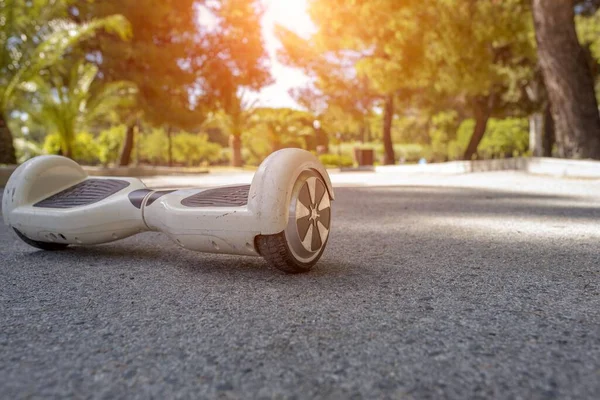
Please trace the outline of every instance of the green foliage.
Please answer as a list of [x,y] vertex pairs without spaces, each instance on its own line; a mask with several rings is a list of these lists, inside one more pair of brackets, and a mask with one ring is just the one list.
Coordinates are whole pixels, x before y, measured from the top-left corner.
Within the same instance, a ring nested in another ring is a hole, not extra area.
[[[96,164],[99,160],[98,155],[100,152],[100,147],[92,134],[85,132],[75,134],[72,149],[72,158],[78,162],[85,164]],[[54,133],[46,136],[43,147],[44,151],[48,154],[61,154],[62,144],[63,139],[60,134]]]
[[38,156],[44,154],[43,148],[37,143],[33,141],[22,138],[16,138],[14,142],[17,158],[18,163],[22,163],[33,157]]
[[[76,23],[65,19],[72,1],[68,0],[43,0],[21,1],[12,0],[0,2],[0,80],[0,119],[6,120],[10,111],[28,103],[27,99],[23,100],[19,90],[21,84],[37,77],[47,69],[61,63],[65,54],[72,51],[79,44],[101,30],[126,38],[130,32],[128,23],[121,15],[108,15],[103,18],[95,18],[83,23]],[[12,145],[12,135],[9,129],[1,129],[0,134],[0,141],[5,146],[0,153],[0,162],[14,162],[14,150]]]
[[[195,129],[204,122],[208,110],[219,108],[229,111],[229,104],[236,96],[240,87],[258,89],[269,81],[267,59],[260,28],[262,10],[258,0],[227,0],[219,1],[175,0],[101,0],[76,3],[79,18],[87,19],[102,17],[120,12],[131,22],[133,34],[131,42],[125,44],[108,35],[98,35],[88,44],[87,51],[102,51],[102,59],[96,59],[104,80],[109,82],[122,80],[134,82],[139,89],[137,110],[149,124],[155,127],[166,125],[179,129]],[[199,22],[209,21],[211,26],[199,26]],[[196,95],[190,96],[192,90]]]
[[446,161],[449,157],[458,158],[463,154],[455,154],[459,149],[455,144],[456,132],[459,126],[457,113],[453,111],[449,111],[447,112],[441,112],[435,115],[431,120],[431,125],[429,130],[430,144],[428,158],[433,161]]
[[124,141],[127,128],[125,125],[118,125],[102,131],[96,140],[99,148],[98,158],[103,165],[108,165],[112,163],[116,163],[119,157],[121,148]]
[[[171,147],[173,162],[179,165],[192,166],[205,165],[219,162],[222,158],[221,146],[217,144],[208,141],[208,136],[204,134],[193,134],[185,132],[179,132],[171,134]],[[164,129],[154,128],[151,133],[140,137],[140,150],[139,159],[145,161],[159,165],[164,165],[168,164],[169,158],[169,139]]]
[[324,166],[328,168],[343,167],[350,167],[354,165],[354,159],[351,157],[346,155],[328,154],[324,154],[319,156],[319,160]]
[[55,68],[20,85],[23,90],[31,93],[29,100],[23,107],[30,117],[39,124],[45,125],[50,131],[58,133],[61,137],[62,151],[65,156],[71,156],[75,134],[88,128],[92,122],[109,118],[116,107],[130,103],[137,89],[128,82],[114,82],[104,85],[92,93],[90,89],[98,72],[98,68],[94,65],[80,60],[68,70]]
[[305,112],[288,109],[279,109],[261,108],[254,111],[248,123],[247,128],[242,136],[244,147],[248,151],[248,155],[245,161],[251,165],[257,165],[271,153],[280,149],[293,147],[298,148],[306,148],[308,143],[314,135],[314,131],[312,127],[313,119],[311,115]]
[[589,51],[589,61],[591,69],[596,81],[595,84],[596,97],[600,100],[600,81],[598,77],[600,74],[600,10],[596,10],[596,11],[587,15],[577,15],[575,19],[578,37],[583,48]]
[[[98,29],[103,29],[111,33],[116,33],[123,39],[129,37],[129,26],[126,19],[120,15],[111,15],[101,19],[94,19],[82,24],[78,24],[65,20],[42,21],[49,24],[42,30],[36,30],[43,33],[34,42],[39,40],[39,44],[32,49],[30,53],[26,55],[17,49],[15,53],[19,54],[18,62],[9,65],[5,68],[13,73],[4,77],[0,96],[0,109],[4,114],[15,91],[22,83],[35,78],[42,71],[57,64],[61,59],[64,53],[71,49],[80,42],[92,36]],[[25,32],[17,32],[22,37],[28,38]],[[29,22],[35,24],[35,20]],[[32,29],[38,27],[34,25]],[[9,62],[14,61],[9,58]],[[1,64],[0,69],[4,69]]]
[[[312,79],[310,86],[295,91],[298,100],[306,107],[322,114],[330,112],[332,107],[339,107],[347,116],[333,120],[334,132],[342,132],[346,139],[364,135],[364,127],[369,126],[369,132],[380,132],[383,126],[380,116],[372,113],[375,107],[381,107],[382,96],[391,95],[404,115],[394,119],[391,136],[395,142],[413,142],[430,145],[430,155],[435,159],[443,160],[453,137],[448,135],[457,127],[448,128],[435,121],[429,126],[428,117],[435,117],[440,111],[453,110],[458,114],[474,115],[473,104],[486,104],[485,113],[496,116],[527,115],[534,106],[526,95],[525,87],[534,80],[537,61],[530,7],[522,0],[491,1],[487,0],[411,0],[401,1],[375,0],[369,1],[315,0],[310,3],[309,12],[318,30],[312,37],[305,39],[282,27],[277,30],[284,47],[279,56],[284,63],[304,69]],[[347,123],[351,119],[356,126],[349,128]],[[459,120],[455,117],[450,124],[455,126]],[[381,133],[371,136],[382,138]],[[372,120],[378,120],[374,127]]]
[[578,37],[582,45],[589,48],[595,60],[600,60],[600,10],[590,16],[582,15],[576,16],[576,25]]
[[208,164],[213,163],[220,159],[221,155],[221,148],[218,144],[209,142],[207,135],[201,135],[184,132],[181,132],[173,136],[173,158],[175,162],[189,166],[196,166],[202,164]]
[[146,161],[155,164],[164,164],[168,163],[168,138],[164,130],[160,128],[154,128],[150,134],[141,135],[138,139],[139,143],[139,153],[138,157],[140,161]]
[[[483,159],[521,156],[527,153],[529,143],[528,120],[523,118],[508,118],[506,119],[491,119],[488,124],[487,132],[480,145],[478,151],[479,158]],[[475,123],[476,122],[470,119],[463,122],[458,129],[456,141],[451,142],[448,158],[453,159],[458,159],[466,147]]]
[[[423,157],[429,157],[430,152],[425,146],[418,144],[398,144],[394,144],[394,152],[397,156],[398,160],[402,160],[407,163],[412,163],[416,162]],[[375,162],[377,163],[384,159],[384,145],[380,142],[369,142],[365,143],[353,142],[341,144],[341,155],[354,159],[354,148],[371,149],[375,150]],[[330,150],[335,152],[339,149],[338,145],[334,145]]]

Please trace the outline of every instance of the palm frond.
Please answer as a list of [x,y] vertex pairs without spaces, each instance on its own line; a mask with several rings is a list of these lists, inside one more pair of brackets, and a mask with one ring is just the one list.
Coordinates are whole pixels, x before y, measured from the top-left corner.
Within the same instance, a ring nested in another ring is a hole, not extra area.
[[93,36],[95,32],[101,29],[119,36],[124,39],[128,39],[131,35],[131,27],[126,18],[121,15],[114,15],[108,17],[97,19],[81,24],[77,24],[67,20],[54,20],[49,23],[49,27],[48,34],[42,37],[43,41],[39,44],[30,57],[29,63],[24,63],[7,85],[0,101],[0,109],[6,109],[6,105],[16,89],[21,82],[28,80],[42,70],[57,63],[62,57],[65,52],[80,42]]

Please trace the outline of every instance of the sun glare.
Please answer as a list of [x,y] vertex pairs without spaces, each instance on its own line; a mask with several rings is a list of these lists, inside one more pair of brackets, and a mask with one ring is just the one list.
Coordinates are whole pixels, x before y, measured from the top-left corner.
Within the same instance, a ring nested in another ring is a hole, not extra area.
[[[298,108],[296,102],[289,96],[288,92],[291,88],[304,86],[309,80],[302,71],[282,65],[277,59],[277,50],[282,46],[275,35],[275,26],[280,25],[293,31],[304,38],[308,38],[316,29],[307,12],[308,0],[261,0],[265,8],[265,12],[262,22],[262,28],[266,49],[269,55],[272,75],[276,83],[262,89],[259,93],[255,94],[256,98],[262,106],[279,108],[284,107]],[[215,28],[216,24],[215,16],[205,7],[200,6],[198,20],[201,28],[209,31]]]
[[302,86],[307,83],[308,79],[301,71],[285,66],[278,62],[276,55],[278,49],[281,45],[275,36],[274,30],[276,25],[280,25],[293,31],[303,37],[308,37],[316,30],[307,12],[307,0],[263,0],[266,9],[263,21],[263,33],[271,61],[271,71],[276,83],[265,88],[258,94],[258,99],[262,105],[273,107],[290,107],[297,108],[297,103],[287,94],[290,88]]
[[306,37],[314,32],[314,26],[307,13],[307,0],[263,0],[263,2],[267,8],[265,18],[266,22],[273,22],[284,26],[302,36]]

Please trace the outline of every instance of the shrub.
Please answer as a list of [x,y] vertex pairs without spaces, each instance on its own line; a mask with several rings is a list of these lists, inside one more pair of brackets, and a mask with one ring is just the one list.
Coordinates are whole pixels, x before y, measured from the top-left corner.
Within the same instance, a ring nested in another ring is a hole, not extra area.
[[199,135],[185,132],[181,132],[173,136],[172,144],[173,148],[173,158],[175,162],[188,166],[213,163],[220,159],[221,153],[221,146],[218,144],[209,142],[206,134]]
[[[419,144],[393,144],[396,160],[404,159],[404,161],[409,163],[416,162],[422,157],[428,156],[428,154],[423,146]],[[361,148],[365,149],[369,148],[375,150],[375,163],[384,159],[384,147],[382,143],[378,142],[368,142],[364,143],[356,142],[351,142],[349,143],[343,143],[341,147],[342,155],[349,157],[354,160],[354,148]],[[338,145],[330,145],[330,151],[338,151]]]
[[[100,147],[96,143],[92,134],[86,132],[82,132],[75,135],[75,138],[72,146],[73,156],[74,160],[84,164],[94,164],[98,162],[98,155],[100,151]],[[43,147],[44,151],[48,154],[61,154],[61,146],[62,140],[59,134],[55,133],[46,136]]]
[[142,160],[147,161],[153,164],[164,164],[168,163],[168,139],[166,134],[163,129],[153,129],[150,134],[145,135],[141,135],[137,138],[140,140],[139,149],[139,159]]
[[346,155],[328,154],[319,155],[319,159],[322,164],[329,168],[342,167],[350,167],[354,165],[354,161],[353,158]]
[[118,125],[120,126],[115,126],[101,132],[96,141],[97,141],[99,148],[98,158],[103,165],[107,165],[111,163],[115,163],[118,159],[120,154],[121,148],[125,139],[126,131],[127,127],[124,125]]
[[62,140],[59,134],[48,134],[45,138],[44,142],[43,147],[44,152],[48,154],[62,154],[61,147]]
[[[209,141],[207,134],[194,134],[186,132],[172,133],[171,140],[173,162],[180,165],[195,166],[202,164],[208,164],[219,162],[222,157],[222,149],[220,145]],[[162,129],[153,129],[149,135],[145,135],[140,138],[140,159],[156,164],[167,164],[169,160],[168,147],[169,149],[169,141],[166,132]]]
[[[490,119],[484,136],[478,148],[478,154],[480,158],[497,158],[517,156],[525,154],[528,150],[529,136],[527,119],[521,118],[507,118],[505,119]],[[460,158],[467,146],[472,134],[475,125],[475,121],[471,119],[463,122],[459,128],[456,141],[453,148],[454,154],[451,154],[451,158]]]

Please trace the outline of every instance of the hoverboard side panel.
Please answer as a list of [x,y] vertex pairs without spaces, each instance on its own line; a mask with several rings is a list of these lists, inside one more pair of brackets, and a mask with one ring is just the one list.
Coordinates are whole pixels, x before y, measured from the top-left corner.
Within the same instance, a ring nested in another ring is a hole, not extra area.
[[130,192],[145,187],[142,182],[134,178],[121,178],[129,183],[127,187],[101,201],[85,205],[68,208],[43,208],[32,205],[24,205],[12,210],[11,217],[12,225],[29,238],[37,241],[87,245],[105,243],[124,238],[148,229],[144,223],[142,210],[135,207],[131,202],[128,196]]
[[80,182],[86,179],[87,175],[77,163],[67,158],[58,156],[40,156],[27,161],[21,165],[14,171],[6,185],[3,198],[2,207],[3,216],[5,224],[12,225],[12,210],[24,205],[29,205],[48,197]]
[[[120,178],[116,184],[114,179],[99,177],[89,178],[80,166],[68,158],[57,156],[41,156],[30,160],[19,166],[11,176],[5,188],[2,209],[5,223],[31,240],[52,243],[75,244],[90,244],[103,243],[122,238],[147,229],[143,221],[141,210],[135,208],[126,196],[128,192],[146,187],[138,178]],[[92,182],[91,189],[81,193],[73,188],[86,187],[88,180]],[[102,183],[109,180],[108,189],[98,189],[103,187]],[[102,201],[93,201],[101,196]]]

